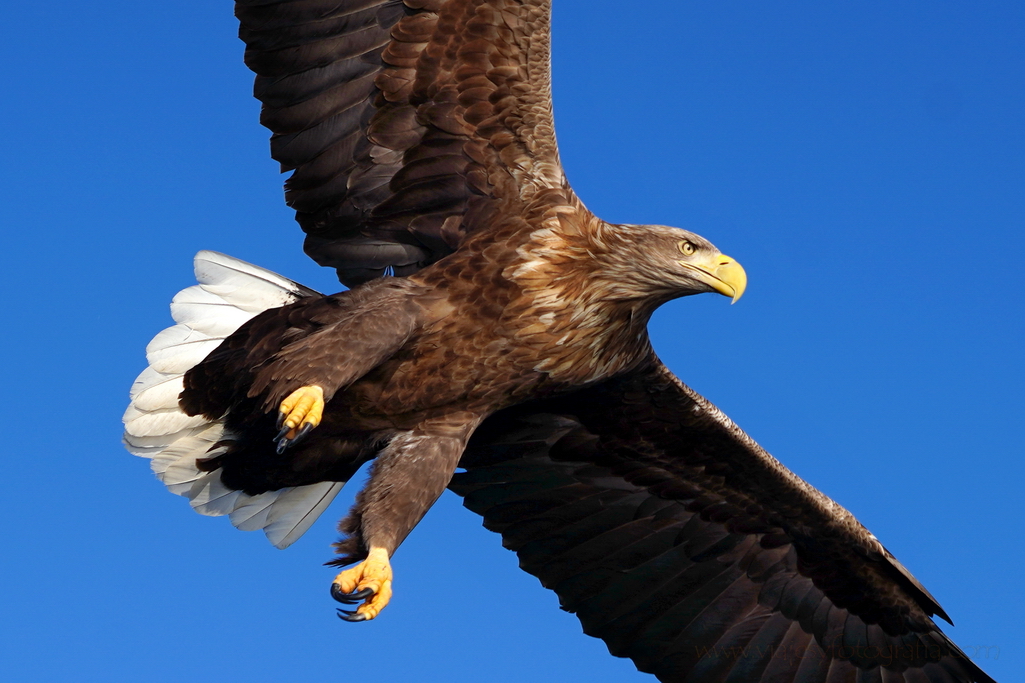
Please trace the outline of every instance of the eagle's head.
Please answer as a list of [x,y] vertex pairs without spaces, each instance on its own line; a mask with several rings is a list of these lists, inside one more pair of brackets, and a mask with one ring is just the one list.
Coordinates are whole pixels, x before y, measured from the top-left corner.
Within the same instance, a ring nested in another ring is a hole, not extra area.
[[606,254],[604,260],[609,271],[605,275],[614,290],[613,298],[622,299],[647,300],[657,305],[674,298],[708,292],[717,292],[737,301],[745,291],[747,279],[744,269],[732,258],[723,254],[707,240],[689,231],[661,225],[621,225],[608,225],[611,230],[605,233],[606,240],[615,244]]

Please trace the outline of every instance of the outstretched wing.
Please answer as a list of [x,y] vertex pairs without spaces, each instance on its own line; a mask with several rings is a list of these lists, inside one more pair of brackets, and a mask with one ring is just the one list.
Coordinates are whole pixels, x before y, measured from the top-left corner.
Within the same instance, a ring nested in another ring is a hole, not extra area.
[[305,249],[319,264],[336,268],[342,283],[352,286],[389,271],[407,275],[453,251],[468,232],[486,226],[500,204],[504,213],[542,189],[566,187],[554,139],[549,84],[549,1],[543,0],[239,0],[236,4],[247,65],[256,72],[255,95],[263,104],[261,122],[272,131],[271,154],[284,171],[295,171],[286,183],[286,200],[307,236]]
[[631,658],[640,670],[656,674],[662,681],[740,682],[991,681],[937,627],[931,616],[947,618],[935,600],[849,512],[792,473],[755,443],[716,408],[683,384],[654,358],[645,369],[565,397],[525,405],[493,416],[474,437],[451,486],[520,559],[520,566],[558,594],[563,608],[578,615],[586,633],[604,639],[613,655]]

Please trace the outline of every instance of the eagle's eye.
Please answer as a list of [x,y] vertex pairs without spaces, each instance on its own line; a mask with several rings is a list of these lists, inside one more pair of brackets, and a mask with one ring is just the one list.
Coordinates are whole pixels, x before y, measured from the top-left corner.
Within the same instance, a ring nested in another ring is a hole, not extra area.
[[682,253],[687,256],[693,255],[696,250],[695,246],[688,240],[682,240],[679,244],[679,248]]

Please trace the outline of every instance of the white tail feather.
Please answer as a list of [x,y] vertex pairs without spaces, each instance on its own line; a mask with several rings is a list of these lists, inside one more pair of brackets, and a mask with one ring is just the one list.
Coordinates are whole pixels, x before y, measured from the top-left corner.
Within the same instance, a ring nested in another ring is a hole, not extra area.
[[242,310],[255,314],[271,308],[286,305],[301,297],[317,293],[270,271],[216,252],[202,251],[197,254],[194,264],[197,280],[209,291],[215,293]]
[[204,342],[216,338],[187,326],[187,322],[168,328],[157,334],[146,347],[147,357],[173,348],[182,344]]
[[150,367],[159,372],[172,375],[181,375],[199,363],[220,344],[223,338],[210,338],[199,340],[194,339],[148,352],[147,357]]
[[135,380],[130,391],[130,398],[134,399],[141,393],[164,382],[171,381],[177,378],[156,371],[151,368],[147,367]]
[[165,376],[160,382],[148,387],[137,393],[132,398],[132,404],[138,411],[152,411],[176,408],[178,404],[178,397],[183,389],[183,376]]
[[317,484],[293,488],[289,490],[282,490],[278,501],[268,509],[267,525],[263,529],[271,543],[280,548],[287,547],[304,534],[331,502],[344,485],[336,482],[322,482]]
[[[172,301],[171,308],[172,317],[175,321],[186,325],[190,328],[208,336],[227,336],[255,314],[263,311],[248,311],[227,303],[222,297],[201,286],[193,286],[179,292]],[[216,317],[211,317],[211,306],[217,311]]]
[[210,472],[195,482],[189,492],[190,503],[193,509],[201,514],[211,516],[219,516],[231,513],[239,496],[244,494],[240,491],[227,488],[221,481],[219,472]]
[[176,409],[168,409],[153,411],[141,411],[130,405],[123,417],[126,433],[137,437],[160,436],[207,424],[208,420],[201,416],[189,416]]
[[193,484],[205,474],[197,467],[197,460],[206,457],[207,453],[203,449],[191,450],[186,450],[186,444],[172,452],[176,457],[159,477],[166,487],[173,493],[177,495],[186,496],[191,492]]
[[130,453],[144,457],[153,458],[154,454],[162,451],[181,438],[194,435],[203,431],[208,427],[204,426],[199,428],[183,430],[175,433],[155,436],[135,436],[125,432],[123,436],[123,443]]
[[229,518],[233,525],[242,530],[249,531],[265,528],[268,524],[267,517],[274,501],[276,492],[268,492],[254,496],[246,496],[246,501],[238,501],[230,514]]
[[327,482],[252,495],[227,488],[220,479],[221,471],[203,472],[195,465],[198,460],[216,455],[216,443],[232,438],[224,429],[222,422],[185,414],[178,406],[178,398],[183,388],[183,375],[207,356],[226,337],[251,318],[265,310],[286,305],[315,292],[267,270],[216,252],[202,251],[195,257],[195,274],[199,283],[176,294],[171,305],[172,317],[177,324],[158,333],[146,348],[149,366],[136,379],[130,392],[131,402],[124,416],[125,430],[123,441],[130,453],[150,459],[152,471],[172,492],[189,498],[191,506],[202,515],[227,516],[236,527],[243,530],[263,529],[271,543],[282,549],[295,541],[312,525],[342,487],[343,483]]

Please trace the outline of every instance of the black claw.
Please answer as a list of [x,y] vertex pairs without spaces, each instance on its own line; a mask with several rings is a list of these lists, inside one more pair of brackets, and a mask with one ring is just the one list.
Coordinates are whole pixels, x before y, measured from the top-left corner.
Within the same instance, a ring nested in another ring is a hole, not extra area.
[[332,598],[339,602],[348,603],[348,594],[344,593],[336,583],[332,583],[330,589],[330,593]]
[[359,622],[367,620],[366,614],[338,609],[338,618],[351,623]]
[[277,454],[281,454],[287,449],[294,446],[306,437],[313,429],[315,424],[307,422],[302,425],[293,438],[290,439],[285,436],[293,429],[285,424],[280,430],[273,440],[278,444],[276,450]]
[[362,601],[374,595],[375,591],[371,588],[366,588],[348,595],[348,599],[347,602],[353,602],[353,603]]
[[290,445],[294,445],[298,443],[302,440],[312,431],[314,427],[313,423],[307,422],[302,424],[302,425],[295,436],[291,441]]
[[346,604],[356,604],[375,594],[372,588],[367,588],[351,593],[343,593],[337,584],[332,583],[331,588],[331,594],[332,598],[339,602]]
[[284,424],[287,414],[279,411],[276,420],[275,428],[280,430]]

